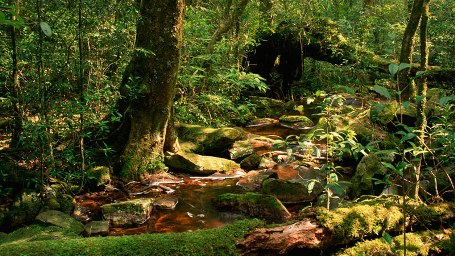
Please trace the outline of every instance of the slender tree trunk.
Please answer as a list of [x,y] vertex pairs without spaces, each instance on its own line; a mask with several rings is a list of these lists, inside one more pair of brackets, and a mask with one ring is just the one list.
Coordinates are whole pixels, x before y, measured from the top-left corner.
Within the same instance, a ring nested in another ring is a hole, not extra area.
[[[425,133],[427,122],[425,111],[427,101],[426,97],[427,93],[427,78],[424,76],[417,81],[417,118],[416,125],[418,132],[417,136],[418,140],[416,144],[424,148]],[[427,42],[427,25],[429,16],[429,12],[430,0],[424,0],[423,6],[423,10],[420,25],[420,50],[421,54],[420,67],[420,71],[425,72],[428,68],[428,64],[429,48]],[[411,181],[411,189],[408,195],[416,200],[419,196],[419,182],[421,174],[421,165],[422,155],[418,155],[419,161],[416,161],[414,165],[414,172],[411,176],[410,183]]]
[[[17,48],[17,37],[16,28],[13,26],[11,26],[11,46],[12,52],[11,56],[12,60],[12,77],[11,75],[12,81],[12,93],[14,96],[13,104],[14,112],[14,127],[12,132],[12,136],[10,144],[10,148],[16,148],[19,144],[19,140],[22,133],[23,127],[23,119],[21,101],[21,89],[18,69]],[[16,20],[16,16],[12,16],[12,20]],[[18,7],[21,2],[18,1],[16,3]],[[19,10],[16,11],[19,12]]]
[[119,103],[118,107],[124,119],[120,134],[127,135],[126,144],[121,154],[120,161],[120,177],[124,179],[137,179],[142,174],[157,171],[156,168],[163,154],[167,129],[171,120],[171,111],[175,93],[176,79],[179,63],[182,33],[184,0],[163,0],[159,1],[149,0],[143,0],[140,9],[140,16],[137,27],[136,48],[133,58],[127,71],[121,91],[123,98]]
[[[407,24],[403,37],[400,58],[400,63],[405,63],[412,64],[412,54],[414,41],[414,37],[422,15],[423,1],[425,0],[414,0],[413,6],[411,12],[410,18]],[[398,72],[398,90],[403,91],[401,98],[404,99],[408,99],[412,97],[413,91],[412,84],[409,77],[409,73],[410,69],[406,68]]]
[[239,0],[239,2],[233,5],[231,9],[233,9],[228,12],[228,14],[223,20],[212,36],[211,41],[210,41],[208,46],[209,52],[212,52],[215,44],[216,43],[221,40],[223,34],[227,33],[228,32],[233,28],[234,28],[237,21],[239,20],[245,9],[250,0]]

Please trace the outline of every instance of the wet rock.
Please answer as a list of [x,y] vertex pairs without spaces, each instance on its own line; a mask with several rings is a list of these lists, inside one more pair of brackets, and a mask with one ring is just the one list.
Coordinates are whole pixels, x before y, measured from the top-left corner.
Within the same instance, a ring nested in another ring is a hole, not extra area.
[[262,185],[262,191],[264,194],[268,194],[276,196],[280,201],[288,203],[301,202],[308,201],[312,201],[324,190],[320,182],[316,182],[312,180],[290,181],[276,179],[275,178],[265,179]]
[[354,175],[351,180],[351,185],[350,189],[352,199],[361,195],[371,195],[375,194],[374,187],[373,178],[376,174],[376,176],[382,176],[387,173],[387,169],[381,162],[378,156],[374,154],[370,154],[363,157],[357,166],[356,171]]
[[180,141],[180,145],[182,150],[200,154],[217,156],[226,154],[227,150],[232,146],[234,142],[240,139],[243,135],[243,131],[238,128],[231,128],[227,127],[221,128],[211,128],[194,125],[181,124],[177,126],[177,131]]
[[67,229],[74,233],[79,234],[84,230],[84,228],[83,224],[78,221],[70,216],[62,212],[54,210],[48,210],[50,211],[41,212],[36,218],[36,220],[47,224],[51,224],[62,228]]
[[108,221],[94,221],[87,223],[84,227],[84,235],[87,236],[91,237],[92,236],[105,236],[109,235],[110,222]]
[[98,166],[87,170],[87,175],[89,182],[89,186],[93,188],[101,187],[110,183],[111,181],[110,172],[109,167],[105,166]]
[[90,221],[92,218],[93,213],[92,213],[91,209],[87,207],[82,205],[76,204],[74,207],[73,214],[72,212],[72,217],[79,221],[84,222]]
[[178,199],[176,198],[158,198],[157,200],[156,198],[153,204],[157,209],[166,210],[174,210],[178,203]]
[[251,121],[251,122],[246,125],[246,127],[258,127],[273,126],[279,123],[279,120],[271,118],[258,118]]
[[223,211],[233,211],[248,215],[254,217],[258,217],[271,220],[278,220],[280,221],[285,220],[291,217],[291,215],[288,211],[283,205],[277,198],[273,196],[254,193],[249,192],[245,194],[233,194],[229,193],[218,196],[214,201],[215,206],[219,209]]
[[244,190],[249,191],[260,191],[264,180],[269,178],[275,175],[273,172],[263,171],[249,171],[244,177],[240,178],[236,185],[237,185],[243,188]]
[[149,218],[152,211],[153,205],[153,199],[147,198],[149,199],[139,199],[131,200],[123,202],[107,204],[101,206],[101,208],[104,219],[108,220],[112,225],[116,227],[129,226],[133,226],[140,225],[146,222]]
[[257,169],[260,163],[261,163],[262,157],[255,154],[253,154],[243,159],[240,163],[240,167],[245,170],[250,170]]
[[201,175],[209,175],[217,172],[229,174],[241,170],[240,165],[231,160],[210,156],[204,156],[192,153],[180,151],[176,153],[167,152],[165,158],[165,164],[171,168],[181,171],[188,172]]

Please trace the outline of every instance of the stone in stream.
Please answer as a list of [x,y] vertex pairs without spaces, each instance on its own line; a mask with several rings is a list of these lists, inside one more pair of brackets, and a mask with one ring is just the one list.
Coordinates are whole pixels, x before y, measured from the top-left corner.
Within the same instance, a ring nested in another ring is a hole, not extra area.
[[231,150],[229,148],[230,158],[235,160],[239,159],[240,160],[245,158],[254,153],[259,153],[266,152],[272,150],[274,142],[273,140],[264,136],[253,135],[249,137],[249,138],[245,140],[237,141],[233,144]]
[[260,191],[262,186],[262,182],[266,179],[270,178],[271,177],[275,177],[276,175],[275,173],[268,171],[249,171],[244,177],[240,178],[236,185],[241,187],[245,190],[248,191]]
[[180,152],[174,153],[167,152],[165,158],[165,164],[171,168],[176,170],[202,175],[208,175],[216,173],[216,172],[228,174],[241,170],[240,165],[231,160],[226,159],[217,157],[209,156],[204,156],[188,152],[178,151]]
[[242,160],[240,163],[241,168],[245,170],[253,170],[258,168],[260,163],[261,163],[262,157],[258,155],[254,154],[251,154],[251,155]]
[[178,203],[178,199],[176,198],[156,198],[153,204],[157,209],[166,210],[174,210],[176,206]]
[[270,220],[274,220],[281,221],[289,219],[291,215],[284,205],[275,197],[270,195],[267,195],[256,193],[249,192],[245,194],[236,194],[228,193],[220,195],[214,200],[214,205],[219,209],[223,211],[230,211],[239,212],[254,217],[258,217]]
[[311,129],[314,125],[313,121],[309,118],[305,116],[301,115],[293,116],[287,115],[285,115],[279,118],[280,122],[286,127],[290,127],[289,128],[302,130],[307,129]]
[[276,196],[280,201],[288,203],[292,203],[308,201],[312,201],[323,191],[323,187],[320,182],[309,180],[293,181],[289,181],[271,178],[265,180],[262,184],[262,193]]
[[149,218],[152,211],[154,199],[148,198],[142,199],[136,199],[123,202],[114,203],[102,205],[101,208],[104,219],[108,220],[114,227],[133,226],[140,225],[146,222]]
[[105,236],[109,235],[110,222],[108,221],[94,221],[87,223],[84,227],[84,235],[89,237],[94,236]]
[[49,210],[47,211],[41,212],[36,218],[36,220],[45,223],[54,225],[71,231],[77,234],[80,234],[84,229],[84,228],[83,224],[78,221],[67,214],[64,213],[59,211],[53,210]]

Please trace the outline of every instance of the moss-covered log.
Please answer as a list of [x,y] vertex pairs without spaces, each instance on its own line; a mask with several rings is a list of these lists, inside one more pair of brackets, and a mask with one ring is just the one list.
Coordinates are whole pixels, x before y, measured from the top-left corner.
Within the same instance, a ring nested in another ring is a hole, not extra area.
[[[301,221],[287,225],[268,228],[260,228],[253,231],[237,244],[243,255],[284,255],[295,249],[306,250],[324,250],[354,242],[365,238],[381,236],[385,232],[399,232],[403,226],[403,220],[402,206],[400,197],[391,196],[347,204],[333,211],[329,211],[323,208],[317,208],[302,214],[306,218]],[[406,210],[407,214],[406,227],[428,227],[432,225],[441,226],[449,226],[455,218],[455,203],[444,203],[428,206],[415,202],[407,203]]]

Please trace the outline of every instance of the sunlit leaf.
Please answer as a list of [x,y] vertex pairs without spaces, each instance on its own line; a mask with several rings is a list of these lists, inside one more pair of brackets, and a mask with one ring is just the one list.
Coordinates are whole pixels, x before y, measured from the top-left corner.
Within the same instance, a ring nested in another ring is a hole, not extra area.
[[393,77],[398,71],[398,65],[394,63],[391,63],[389,66],[389,72]]
[[392,245],[392,239],[391,235],[386,232],[383,234],[383,236],[384,240],[390,245]]
[[374,88],[375,92],[376,92],[382,96],[390,100],[391,100],[392,97],[390,93],[387,88],[384,87],[379,85],[374,85]]
[[39,24],[42,31],[46,36],[50,37],[52,34],[52,30],[49,25],[48,23],[44,22],[40,22]]

